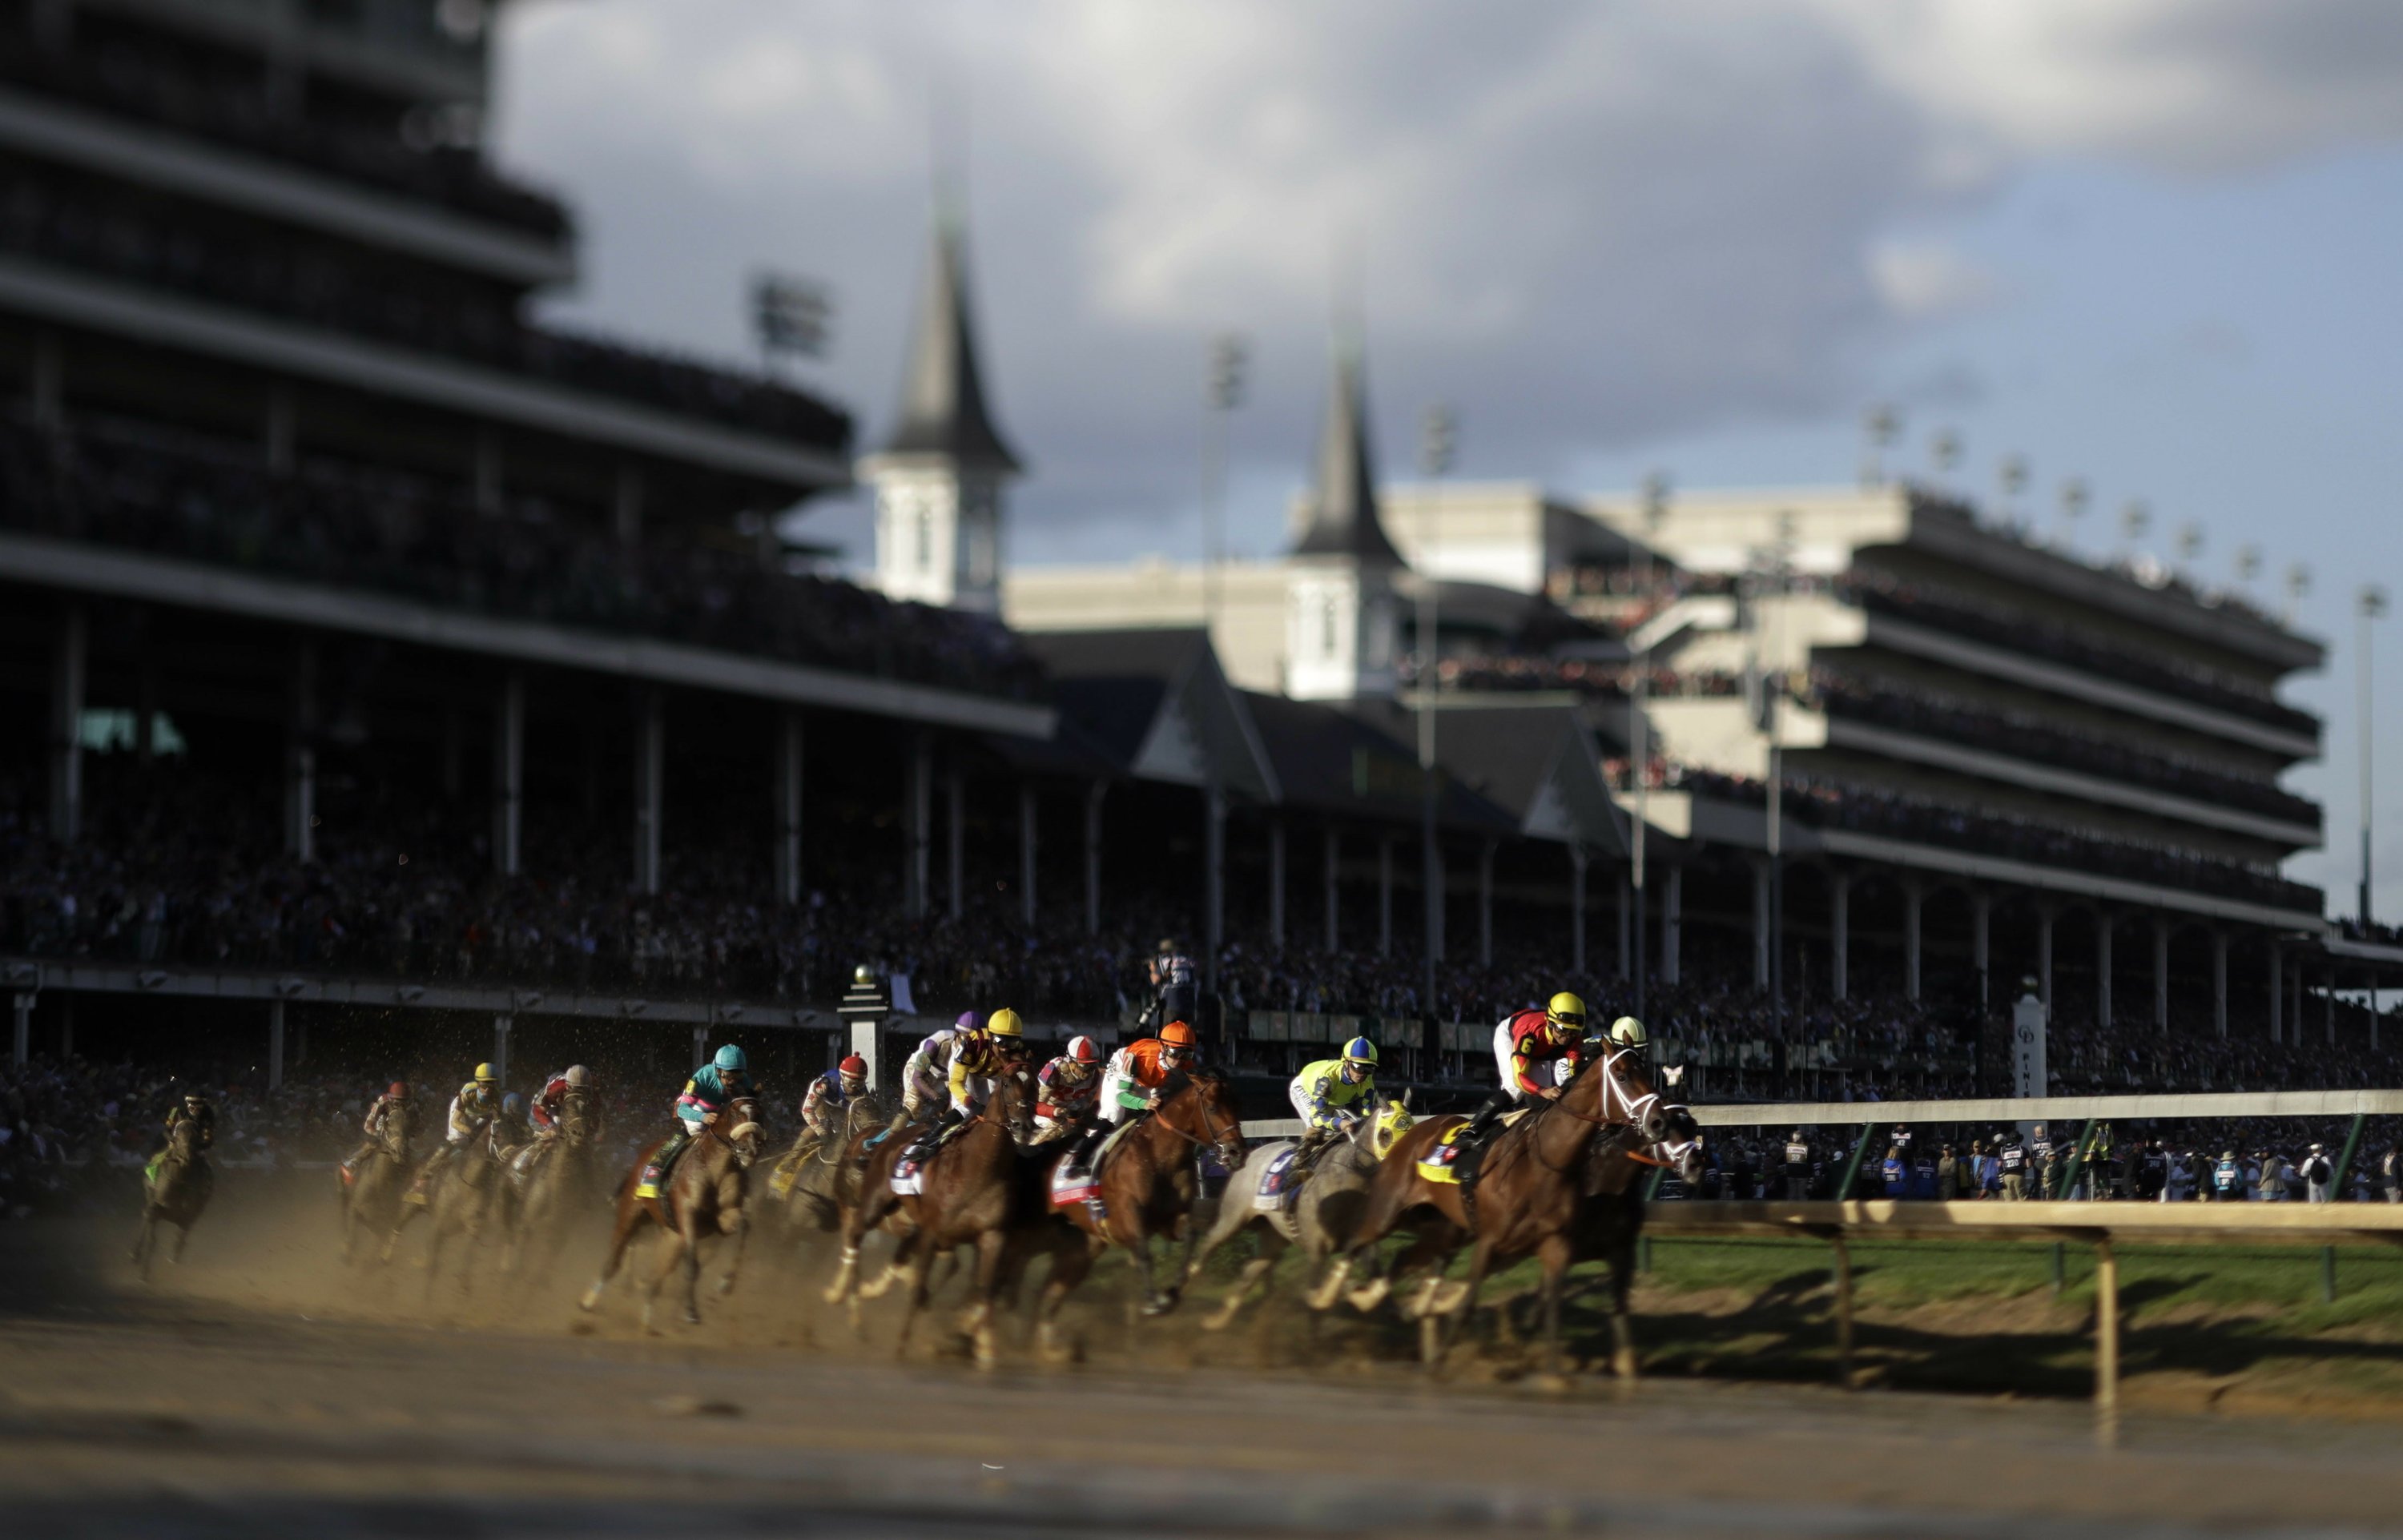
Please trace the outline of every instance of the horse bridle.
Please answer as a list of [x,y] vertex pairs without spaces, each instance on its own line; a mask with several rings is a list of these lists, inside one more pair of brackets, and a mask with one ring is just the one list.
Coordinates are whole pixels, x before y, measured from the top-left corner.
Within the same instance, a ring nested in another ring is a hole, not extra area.
[[[1231,1150],[1239,1150],[1240,1139],[1232,1136],[1231,1131],[1224,1137],[1215,1125],[1207,1101],[1199,1094],[1200,1080],[1188,1071],[1187,1075],[1187,1085],[1196,1088],[1196,1103],[1203,1135],[1197,1136],[1155,1115],[1155,1121],[1200,1148],[1213,1149],[1224,1157]],[[1235,1126],[1240,1129],[1240,1117]]]

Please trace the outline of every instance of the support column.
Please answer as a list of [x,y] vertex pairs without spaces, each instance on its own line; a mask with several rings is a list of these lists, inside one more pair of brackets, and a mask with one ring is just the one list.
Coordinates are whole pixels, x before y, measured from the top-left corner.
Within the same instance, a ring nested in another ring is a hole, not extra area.
[[1915,878],[1906,878],[1901,884],[1904,897],[1905,940],[1905,992],[1907,1000],[1917,1001],[1922,997],[1923,964],[1923,914],[1925,893],[1924,885]]
[[492,1061],[497,1081],[505,1090],[509,1075],[509,1055],[514,1019],[512,1014],[499,1014],[493,1019],[494,1035]]
[[2049,1020],[2053,998],[2053,953],[2054,927],[2057,912],[2051,905],[2038,905],[2037,914],[2038,970],[2039,999],[2045,1007]]
[[1036,788],[1031,780],[1021,784],[1019,804],[1021,909],[1022,924],[1032,931],[1036,922],[1036,867],[1038,802]]
[[2095,911],[2096,970],[2095,1009],[2097,1025],[2107,1030],[2113,1020],[2113,993],[2112,990],[2114,922],[2109,911],[2098,906]]
[[1104,801],[1108,786],[1106,782],[1097,781],[1087,791],[1084,811],[1085,898],[1088,935],[1097,936],[1100,931]]
[[1286,833],[1283,819],[1277,818],[1271,821],[1269,830],[1270,892],[1269,895],[1270,938],[1272,950],[1281,952],[1285,943],[1286,914]]
[[1973,967],[1976,974],[1979,1001],[1981,1008],[1991,1003],[1991,923],[1993,902],[1991,894],[1979,890],[1971,895]]
[[964,851],[965,847],[965,778],[954,753],[945,769],[948,902],[949,916],[954,923],[963,918],[965,895]]
[[799,710],[787,708],[780,712],[776,725],[774,772],[775,778],[775,892],[779,903],[793,907],[801,901],[804,877],[802,852],[805,736],[803,719]]
[[79,837],[83,803],[81,722],[86,704],[89,640],[87,614],[82,604],[72,601],[61,605],[53,645],[49,734],[49,829],[54,839],[71,843]]
[[633,868],[635,888],[643,894],[656,895],[661,889],[661,873],[664,757],[664,705],[661,691],[648,687],[639,689],[635,704],[633,759]]
[[525,694],[523,670],[513,667],[506,669],[496,696],[493,736],[493,857],[495,873],[507,877],[520,873],[521,854]]
[[2269,947],[2268,968],[2268,1036],[2272,1045],[2283,1041],[2282,1020],[2285,989],[2283,972],[2283,954],[2273,940]]
[[269,1018],[269,1036],[267,1083],[269,1090],[280,1089],[284,1081],[286,1027],[286,1003],[281,998],[271,1001]]
[[1423,840],[1423,872],[1424,916],[1424,945],[1434,964],[1440,964],[1446,956],[1446,932],[1447,874],[1440,840]]
[[303,638],[296,648],[288,710],[285,750],[285,842],[286,853],[300,862],[313,861],[314,853],[316,763],[315,759],[317,654],[314,643]]
[[1204,803],[1205,823],[1204,855],[1205,881],[1204,906],[1206,955],[1202,958],[1205,992],[1216,992],[1216,970],[1224,938],[1225,857],[1227,803],[1224,790],[1214,782],[1205,789]]
[[1392,940],[1393,883],[1392,839],[1381,831],[1377,839],[1379,895],[1378,953],[1381,957],[1390,956]]
[[266,404],[263,438],[264,458],[270,475],[279,479],[290,478],[297,467],[297,409],[292,389],[286,384],[278,382],[269,387]]
[[1666,875],[1661,921],[1661,952],[1660,964],[1660,978],[1665,984],[1674,986],[1681,983],[1683,866],[1671,866],[1666,868]]
[[2153,1018],[2156,1028],[2165,1034],[2169,1023],[2169,957],[2170,925],[2165,916],[2156,916],[2153,928]]
[[1854,880],[1849,872],[1835,869],[1828,874],[1831,919],[1830,987],[1833,997],[1840,1001],[1849,998],[1849,894]]
[[904,779],[904,906],[908,918],[924,919],[930,905],[930,879],[933,765],[931,740],[923,732],[913,737],[908,770]]
[[11,1060],[13,1065],[21,1068],[29,1062],[31,1041],[31,1020],[37,995],[33,991],[21,991],[14,993],[12,999],[13,1020]]
[[1569,848],[1572,871],[1571,887],[1571,914],[1573,971],[1581,976],[1587,969],[1586,902],[1588,853],[1581,845],[1572,843]]
[[155,763],[157,754],[157,725],[160,711],[159,668],[146,645],[148,639],[146,633],[143,659],[137,669],[134,744],[137,764],[146,770]]
[[1479,957],[1480,966],[1491,966],[1493,953],[1493,867],[1498,843],[1490,838],[1480,845],[1479,866]]
[[1632,889],[1631,878],[1622,870],[1618,884],[1616,907],[1617,934],[1616,940],[1617,976],[1623,980],[1632,978]]
[[1766,858],[1756,858],[1752,864],[1754,879],[1753,904],[1754,988],[1766,991],[1770,986],[1771,969],[1771,867]]
[[1325,831],[1323,871],[1324,947],[1329,953],[1339,949],[1340,925],[1340,835],[1339,827],[1331,825]]
[[621,464],[616,475],[613,496],[613,524],[616,536],[622,545],[632,546],[639,541],[643,516],[645,485],[641,469]]
[[2227,974],[2228,940],[2225,931],[2215,929],[2212,934],[2214,1024],[2216,1035],[2223,1040],[2227,1038],[2229,1031]]

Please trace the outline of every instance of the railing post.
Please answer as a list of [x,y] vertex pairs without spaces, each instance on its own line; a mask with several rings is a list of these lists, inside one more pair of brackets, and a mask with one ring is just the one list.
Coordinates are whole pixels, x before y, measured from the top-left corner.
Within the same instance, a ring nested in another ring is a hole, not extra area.
[[2096,1377],[2095,1405],[2098,1415],[2105,1419],[2117,1418],[2119,1371],[2119,1324],[2116,1260],[2108,1236],[2095,1242]]
[[2100,1119],[2090,1119],[2081,1131],[2060,1181],[2060,1197],[2063,1201],[2070,1198],[2089,1158],[2101,1125]]
[[1854,1349],[1854,1291],[1847,1242],[1840,1234],[1830,1237],[1834,1258],[1837,1325],[1838,1380],[1840,1387],[1849,1390],[1855,1388],[1853,1369]]
[[2367,1114],[2355,1114],[2351,1121],[2346,1137],[2331,1175],[2330,1187],[2330,1201],[2342,1201],[2348,1189],[2352,1165],[2357,1155],[2360,1142],[2366,1126]]
[[1870,1123],[1862,1125],[1861,1133],[1843,1172],[1835,1197],[1838,1201],[1851,1200],[1856,1186],[1857,1177],[1870,1145],[1882,1124]]

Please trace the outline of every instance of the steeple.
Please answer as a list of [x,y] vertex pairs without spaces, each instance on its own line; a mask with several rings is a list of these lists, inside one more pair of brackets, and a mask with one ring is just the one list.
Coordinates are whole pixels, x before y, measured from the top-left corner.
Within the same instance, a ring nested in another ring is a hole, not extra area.
[[1337,345],[1331,391],[1316,458],[1315,481],[1306,521],[1290,553],[1298,557],[1335,557],[1395,566],[1404,563],[1382,526],[1375,487],[1360,351],[1356,342],[1345,339]]
[[985,400],[968,303],[964,233],[956,216],[938,215],[903,383],[899,421],[882,449],[859,461],[858,473],[876,492],[876,584],[893,598],[991,614],[1000,611],[1002,485],[1022,468],[993,423]]
[[964,230],[956,216],[938,215],[918,303],[897,425],[880,453],[884,456],[944,455],[964,468],[1015,474],[1022,468],[992,420],[984,396],[966,288]]

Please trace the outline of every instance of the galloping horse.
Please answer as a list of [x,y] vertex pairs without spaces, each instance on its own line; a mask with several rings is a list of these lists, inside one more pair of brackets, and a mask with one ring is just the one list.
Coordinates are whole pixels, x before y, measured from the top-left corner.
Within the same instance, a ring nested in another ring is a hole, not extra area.
[[700,1137],[688,1145],[658,1199],[636,1198],[641,1174],[665,1139],[654,1140],[642,1149],[618,1188],[614,1234],[603,1269],[578,1301],[582,1311],[595,1311],[636,1231],[656,1225],[665,1238],[665,1250],[646,1293],[641,1322],[651,1330],[657,1297],[670,1271],[681,1264],[685,1274],[684,1324],[700,1325],[697,1298],[700,1241],[712,1233],[733,1236],[734,1252],[715,1291],[722,1296],[732,1290],[748,1232],[746,1199],[748,1173],[757,1155],[760,1133],[754,1097],[736,1097],[728,1107],[735,1121],[730,1132],[717,1129],[718,1114],[704,1118]]
[[503,1272],[515,1274],[523,1264],[529,1245],[535,1247],[537,1276],[547,1276],[564,1246],[570,1216],[590,1207],[599,1195],[598,1142],[601,1131],[601,1117],[588,1088],[567,1089],[561,1103],[557,1131],[551,1138],[538,1140],[512,1158],[509,1174],[517,1198],[515,1219]]
[[339,1170],[336,1173],[342,1228],[341,1261],[351,1263],[357,1236],[362,1231],[389,1234],[400,1221],[401,1200],[410,1182],[410,1148],[416,1119],[405,1110],[386,1117],[374,1143],[344,1182]]
[[[1100,1254],[1115,1243],[1132,1253],[1142,1275],[1141,1312],[1154,1316],[1174,1309],[1191,1268],[1197,1238],[1190,1220],[1199,1187],[1195,1156],[1201,1150],[1213,1150],[1230,1172],[1243,1165],[1243,1131],[1230,1088],[1221,1077],[1204,1071],[1188,1069],[1163,1084],[1159,1106],[1104,1145],[1097,1172],[1104,1214],[1098,1221],[1085,1203],[1067,1207],[1061,1215],[1089,1239],[1086,1247],[1062,1252],[1047,1282],[1038,1311],[1044,1346],[1051,1348],[1057,1314],[1067,1294],[1082,1282]],[[1164,1291],[1156,1286],[1150,1245],[1155,1236],[1184,1240],[1177,1277]],[[1131,1324],[1139,1302],[1130,1301]]]
[[1331,1254],[1347,1249],[1367,1206],[1367,1190],[1383,1157],[1412,1125],[1411,1116],[1399,1103],[1387,1103],[1325,1150],[1299,1190],[1284,1207],[1264,1211],[1253,1201],[1269,1172],[1297,1143],[1285,1139],[1257,1146],[1230,1180],[1213,1224],[1196,1250],[1190,1266],[1199,1269],[1218,1247],[1248,1229],[1259,1236],[1259,1249],[1217,1310],[1201,1323],[1203,1330],[1221,1330],[1232,1323],[1257,1286],[1265,1293],[1265,1281],[1285,1252],[1299,1244],[1314,1276]]
[[916,1193],[896,1194],[891,1178],[893,1157],[880,1148],[843,1214],[843,1255],[837,1277],[826,1292],[827,1302],[848,1301],[854,1328],[859,1325],[858,1249],[864,1235],[896,1213],[908,1226],[887,1277],[906,1271],[909,1297],[896,1353],[905,1352],[917,1316],[926,1304],[929,1270],[935,1256],[972,1243],[978,1253],[971,1308],[965,1327],[974,1345],[977,1364],[989,1368],[996,1359],[993,1317],[1014,1242],[1039,1242],[1049,1227],[1032,1164],[1020,1152],[1034,1136],[1032,1075],[1021,1066],[997,1072],[987,1105],[963,1130],[924,1158]]
[[[1472,1312],[1483,1280],[1492,1269],[1532,1255],[1541,1257],[1547,1372],[1557,1372],[1563,1281],[1575,1254],[1591,1146],[1599,1138],[1618,1151],[1692,1134],[1691,1114],[1664,1105],[1636,1071],[1631,1055],[1619,1050],[1586,1063],[1558,1097],[1536,1105],[1493,1138],[1473,1189],[1427,1180],[1418,1160],[1463,1118],[1446,1116],[1420,1124],[1395,1145],[1370,1185],[1368,1209],[1348,1250],[1310,1302],[1320,1310],[1331,1305],[1356,1259],[1407,1221],[1417,1239],[1386,1273],[1349,1296],[1356,1309],[1370,1311],[1389,1295],[1395,1277],[1424,1265],[1432,1269],[1405,1313],[1423,1321],[1422,1347],[1430,1367],[1439,1361],[1446,1339],[1444,1320],[1455,1326]],[[1474,1243],[1468,1279],[1454,1292],[1442,1288],[1441,1266],[1465,1240]]]
[[1660,1145],[1640,1152],[1618,1147],[1615,1142],[1599,1140],[1590,1143],[1577,1215],[1573,1228],[1574,1261],[1601,1260],[1609,1266],[1614,1371],[1621,1380],[1634,1380],[1637,1367],[1629,1300],[1646,1207],[1639,1178],[1664,1166],[1677,1171],[1690,1187],[1702,1180],[1700,1143],[1689,1141]]
[[462,1242],[458,1282],[462,1297],[471,1292],[476,1276],[477,1249],[487,1233],[501,1221],[508,1199],[495,1121],[459,1145],[426,1185],[421,1201],[404,1200],[381,1253],[382,1261],[390,1262],[401,1236],[420,1212],[426,1214],[431,1224],[426,1258],[425,1298],[431,1299],[438,1282],[445,1245],[454,1235]]
[[777,1182],[787,1182],[783,1196],[789,1224],[823,1235],[839,1229],[845,1207],[856,1200],[868,1152],[864,1147],[868,1139],[887,1127],[888,1115],[871,1094],[864,1094],[845,1106],[841,1128],[813,1143],[806,1133],[777,1163]]
[[156,1228],[162,1222],[177,1226],[178,1234],[171,1259],[179,1264],[192,1228],[207,1206],[214,1189],[214,1171],[199,1145],[201,1125],[195,1118],[179,1119],[169,1133],[167,1151],[145,1176],[142,1227],[130,1258],[146,1283],[149,1280],[156,1248]]

